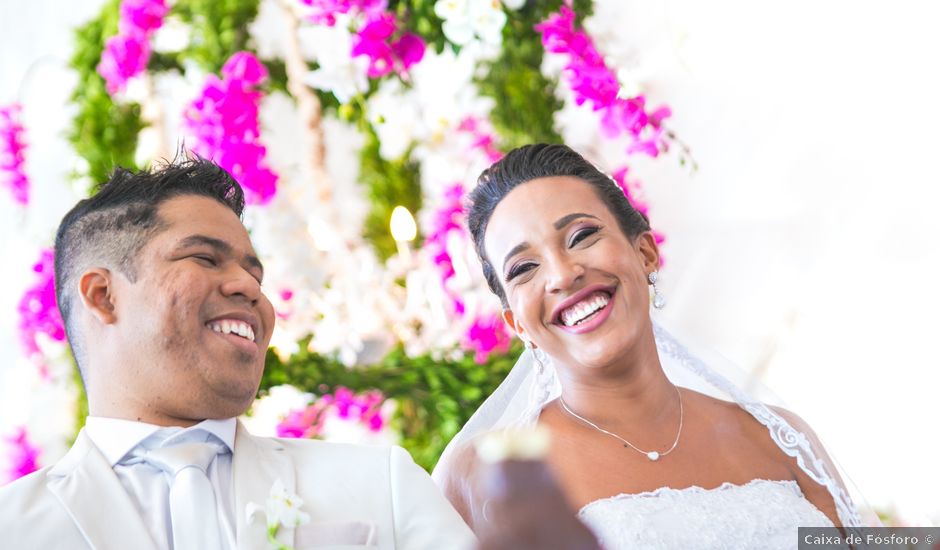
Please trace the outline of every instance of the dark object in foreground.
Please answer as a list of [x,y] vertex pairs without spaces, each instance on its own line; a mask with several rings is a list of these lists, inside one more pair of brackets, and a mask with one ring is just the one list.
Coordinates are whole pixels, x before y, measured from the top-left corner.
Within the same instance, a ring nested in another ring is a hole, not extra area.
[[484,512],[485,519],[477,533],[480,538],[479,550],[601,550],[593,534],[579,521],[566,500],[553,476],[544,462],[528,460],[509,460],[485,466],[481,476],[480,488],[485,499]]

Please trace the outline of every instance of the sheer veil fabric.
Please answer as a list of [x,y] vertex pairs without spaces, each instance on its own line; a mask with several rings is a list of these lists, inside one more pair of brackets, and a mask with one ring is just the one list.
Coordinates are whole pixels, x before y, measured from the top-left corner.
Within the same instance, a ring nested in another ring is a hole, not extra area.
[[[746,411],[767,428],[769,436],[782,452],[796,460],[800,468],[813,480],[826,488],[833,498],[841,524],[848,528],[879,524],[877,517],[861,500],[855,490],[851,496],[844,476],[809,427],[798,417],[782,408],[778,399],[762,385],[748,385],[748,391],[743,390],[744,375],[726,360],[714,356],[692,351],[654,320],[653,329],[661,364],[668,378],[676,385],[736,404]],[[543,368],[535,359],[532,351],[526,350],[502,383],[486,400],[449,444],[433,472],[434,480],[447,491],[445,484],[469,479],[475,460],[472,451],[472,443],[476,437],[490,431],[517,428],[535,424],[543,407],[561,395],[561,386],[550,361],[542,360]],[[475,521],[485,520],[484,502],[480,502],[468,481],[459,489],[468,495],[470,510],[462,510]]]

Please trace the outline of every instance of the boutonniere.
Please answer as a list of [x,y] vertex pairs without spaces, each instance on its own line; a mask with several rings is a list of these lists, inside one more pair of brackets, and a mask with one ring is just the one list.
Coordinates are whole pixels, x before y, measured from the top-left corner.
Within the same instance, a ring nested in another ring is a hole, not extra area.
[[267,539],[273,549],[278,550],[292,550],[292,548],[279,542],[276,537],[281,526],[295,528],[310,521],[310,515],[300,510],[303,500],[297,495],[288,492],[281,480],[277,479],[273,484],[264,508],[256,503],[250,501],[246,507],[247,523],[252,524],[261,515],[265,515],[267,526]]

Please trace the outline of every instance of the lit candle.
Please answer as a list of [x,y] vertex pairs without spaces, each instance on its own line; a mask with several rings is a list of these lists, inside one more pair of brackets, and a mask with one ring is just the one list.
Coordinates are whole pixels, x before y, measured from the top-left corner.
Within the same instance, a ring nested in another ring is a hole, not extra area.
[[411,260],[411,254],[409,242],[415,240],[417,233],[417,227],[414,219],[408,209],[403,206],[396,206],[391,214],[390,228],[392,236],[396,243],[398,249],[398,253],[404,263],[410,264]]

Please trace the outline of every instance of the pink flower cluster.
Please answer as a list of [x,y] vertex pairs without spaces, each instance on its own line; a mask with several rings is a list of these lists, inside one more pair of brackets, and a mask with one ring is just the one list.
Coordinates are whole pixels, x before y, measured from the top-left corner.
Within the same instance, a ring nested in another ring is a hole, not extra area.
[[[431,219],[424,243],[424,247],[436,265],[442,279],[442,285],[450,302],[451,313],[458,318],[463,318],[467,313],[465,304],[458,290],[453,288],[452,281],[455,276],[453,260],[448,249],[448,242],[455,237],[469,241],[470,237],[465,228],[464,222],[465,210],[463,204],[465,194],[462,184],[456,183],[446,189],[441,202]],[[511,337],[505,325],[496,313],[486,312],[476,316],[461,341],[462,348],[474,351],[474,359],[479,363],[484,363],[491,352],[506,352],[509,348]],[[502,155],[496,151],[494,161]]]
[[191,150],[199,155],[213,160],[230,173],[244,189],[247,202],[251,204],[266,204],[276,195],[278,175],[266,165],[266,149],[260,140],[259,108],[263,93],[257,89],[269,76],[263,64],[250,52],[243,51],[233,54],[221,69],[222,79],[210,74],[201,93],[184,112],[183,121],[184,131],[194,139]]
[[[649,217],[649,205],[642,197],[642,186],[640,182],[635,180],[629,181],[627,179],[629,168],[625,166],[614,172],[611,176],[617,184],[622,190],[632,205],[640,212]],[[658,246],[667,239],[663,233],[653,230],[653,235]],[[663,263],[662,255],[659,263]]]
[[0,484],[12,481],[31,473],[39,469],[38,460],[40,449],[33,444],[29,439],[25,427],[19,427],[13,435],[4,437],[3,442],[10,450],[9,466],[2,479],[0,479]]
[[503,157],[503,153],[496,147],[496,136],[489,124],[489,122],[473,116],[468,116],[463,119],[458,127],[458,131],[464,132],[469,134],[474,138],[470,148],[477,150],[483,153],[486,158],[490,163],[494,163]]
[[29,198],[29,182],[25,170],[25,154],[26,144],[24,136],[25,132],[20,119],[22,109],[20,104],[14,104],[0,107],[0,186],[7,187],[18,204],[27,205]]
[[129,79],[143,72],[146,68],[151,53],[149,40],[153,33],[162,26],[163,20],[169,10],[165,0],[122,0],[120,7],[119,33],[107,39],[97,70],[105,81],[108,92],[113,95],[124,90]]
[[448,242],[452,233],[456,233],[469,239],[463,223],[465,213],[463,203],[465,194],[462,184],[458,182],[446,188],[441,201],[430,220],[423,247],[429,254],[439,271],[442,281],[442,285],[449,299],[452,313],[461,317],[465,311],[465,305],[459,294],[450,288],[450,282],[455,275],[453,260],[448,249]]
[[568,5],[563,5],[560,11],[535,27],[542,36],[542,43],[547,51],[565,55],[569,58],[565,68],[568,81],[578,105],[588,103],[596,111],[600,111],[602,128],[609,137],[616,137],[627,133],[634,139],[626,152],[642,152],[654,157],[667,149],[661,122],[671,114],[669,107],[661,107],[649,114],[646,109],[645,99],[642,95],[631,98],[618,97],[620,86],[615,75],[606,65],[603,58],[586,32],[575,28],[575,13]]
[[300,0],[313,9],[310,19],[314,23],[332,26],[336,24],[338,14],[363,15],[364,23],[355,35],[350,53],[352,57],[363,55],[368,57],[369,63],[367,73],[370,78],[380,78],[392,73],[403,75],[413,65],[417,63],[423,58],[426,48],[425,42],[416,34],[408,32],[401,32],[394,13],[386,10],[387,0]]
[[45,249],[41,251],[39,261],[32,267],[36,275],[36,283],[29,287],[21,298],[18,305],[19,322],[18,326],[21,342],[27,354],[32,357],[40,352],[37,342],[37,334],[43,334],[55,341],[64,341],[66,336],[62,319],[56,303],[54,280],[54,263],[53,250]]
[[501,353],[508,351],[511,343],[511,337],[502,318],[497,313],[489,313],[478,316],[468,330],[462,343],[465,348],[475,350],[474,360],[478,363],[485,363],[490,353],[496,352]]
[[278,437],[301,438],[316,438],[321,436],[325,422],[331,417],[337,417],[347,421],[358,422],[364,425],[372,432],[380,432],[389,421],[383,417],[381,409],[385,399],[384,395],[376,389],[358,395],[344,387],[338,387],[333,394],[324,394],[312,404],[302,409],[290,412],[276,428]]
[[387,6],[387,0],[301,0],[302,3],[311,7],[312,11],[310,18],[313,23],[331,26],[336,25],[336,14],[361,14],[371,15],[383,12]]
[[390,11],[370,16],[354,38],[351,53],[353,57],[364,55],[370,59],[367,73],[370,78],[379,78],[394,72],[401,75],[423,58],[426,47],[424,42],[418,35],[409,32],[399,33],[394,15]]

